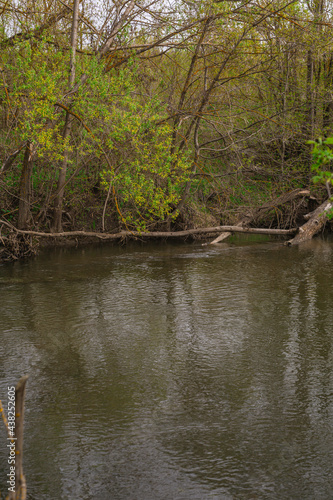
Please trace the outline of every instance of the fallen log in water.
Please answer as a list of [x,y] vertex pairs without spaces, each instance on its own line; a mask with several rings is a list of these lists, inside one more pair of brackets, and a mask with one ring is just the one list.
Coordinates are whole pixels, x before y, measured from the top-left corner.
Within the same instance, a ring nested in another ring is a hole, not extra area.
[[322,229],[325,225],[328,219],[328,213],[332,210],[333,206],[333,200],[329,199],[319,206],[316,210],[311,213],[308,221],[298,229],[298,231],[295,237],[287,242],[286,243],[289,247],[303,242],[309,240]]
[[156,231],[154,232],[122,231],[117,233],[100,233],[85,231],[72,231],[55,233],[51,233],[23,230],[19,230],[5,221],[0,220],[0,223],[5,225],[18,234],[26,235],[44,238],[80,237],[96,238],[103,240],[117,240],[127,238],[154,238],[158,239],[169,238],[182,238],[197,235],[218,233],[223,231],[245,233],[276,235],[287,235],[294,234],[297,230],[297,228],[287,229],[251,228],[230,225],[193,229],[171,232]]

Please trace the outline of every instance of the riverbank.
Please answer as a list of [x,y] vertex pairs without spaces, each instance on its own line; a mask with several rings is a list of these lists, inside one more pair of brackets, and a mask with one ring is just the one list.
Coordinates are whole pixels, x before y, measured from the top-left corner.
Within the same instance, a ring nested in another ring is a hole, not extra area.
[[[300,227],[318,210],[319,198],[308,189],[298,188],[266,202],[259,207],[248,208],[246,212],[236,214],[236,207],[234,207],[234,218],[226,216],[227,220],[237,220],[232,224],[216,224],[218,218],[212,214],[222,207],[215,204],[209,207],[185,205],[181,213],[172,223],[160,222],[155,224],[152,231],[138,231],[113,221],[108,220],[108,227],[112,227],[111,231],[90,231],[84,228],[90,225],[97,226],[89,223],[89,219],[85,219],[85,225],[82,212],[77,218],[73,213],[65,212],[68,222],[64,224],[66,230],[55,233],[50,231],[50,221],[45,217],[44,224],[36,223],[31,216],[31,229],[19,229],[12,223],[5,219],[0,219],[1,231],[0,262],[6,262],[28,257],[37,254],[40,248],[49,247],[89,245],[97,240],[102,241],[125,242],[131,239],[180,239],[211,239],[222,233],[214,242],[218,242],[235,232],[266,234],[285,236],[295,235]],[[327,231],[331,230],[331,225],[327,223]],[[321,225],[325,226],[326,218]],[[211,221],[216,225],[208,225]],[[316,219],[315,224],[319,225]]]

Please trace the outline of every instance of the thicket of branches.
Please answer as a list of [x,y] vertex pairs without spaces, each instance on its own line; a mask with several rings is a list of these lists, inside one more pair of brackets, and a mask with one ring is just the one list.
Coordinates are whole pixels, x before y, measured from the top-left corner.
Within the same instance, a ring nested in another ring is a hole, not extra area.
[[21,229],[61,230],[65,228],[109,231],[127,229],[150,230],[162,225],[183,227],[191,223],[215,220],[222,224],[232,221],[233,212],[252,204],[257,206],[271,196],[293,188],[307,186],[311,177],[309,153],[305,144],[306,140],[331,135],[333,126],[333,70],[332,3],[328,0],[301,2],[296,0],[202,1],[127,0],[94,2],[89,0],[0,0],[0,55],[1,77],[0,112],[0,181],[2,218]]

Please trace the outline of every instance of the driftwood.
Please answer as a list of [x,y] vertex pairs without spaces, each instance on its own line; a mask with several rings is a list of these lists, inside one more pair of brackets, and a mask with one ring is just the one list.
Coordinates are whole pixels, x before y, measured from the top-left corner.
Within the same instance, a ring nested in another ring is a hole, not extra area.
[[159,231],[151,232],[123,231],[116,233],[100,233],[84,231],[74,231],[54,233],[50,233],[24,230],[19,230],[10,224],[3,220],[0,220],[0,224],[4,224],[12,230],[19,234],[45,238],[74,237],[84,237],[95,238],[103,240],[117,240],[127,238],[154,238],[158,239],[169,238],[180,238],[203,234],[209,234],[218,233],[224,231],[259,234],[284,235],[289,235],[293,234],[298,230],[295,228],[286,230],[280,229],[258,228],[250,228],[230,225],[204,228],[192,229],[173,232],[165,232]]
[[[237,225],[238,226],[242,227],[249,224],[254,221],[259,217],[263,216],[264,214],[277,207],[284,204],[294,200],[300,197],[310,196],[310,191],[308,190],[299,188],[292,191],[284,194],[273,200],[265,203],[251,214],[242,219]],[[224,240],[229,237],[233,233],[229,232],[224,232],[217,237],[209,244],[215,244],[220,242]]]
[[[209,243],[208,244],[216,244],[221,242],[222,241],[226,239],[233,234],[230,232],[226,231],[228,232],[222,232],[219,236]],[[243,223],[244,222],[241,222],[237,224],[237,227],[242,227]],[[208,245],[207,244],[206,242],[204,245]]]
[[311,212],[309,219],[306,223],[299,228],[297,233],[295,237],[287,242],[286,245],[291,246],[296,245],[305,241],[309,240],[323,228],[328,219],[328,214],[333,207],[333,200],[329,199],[319,206],[315,211]]

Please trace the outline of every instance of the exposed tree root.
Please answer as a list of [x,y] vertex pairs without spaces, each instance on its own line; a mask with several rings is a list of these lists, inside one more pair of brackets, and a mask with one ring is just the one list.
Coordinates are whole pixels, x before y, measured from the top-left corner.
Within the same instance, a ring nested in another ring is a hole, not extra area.
[[[18,260],[25,257],[29,257],[36,254],[38,249],[38,242],[33,240],[31,236],[23,234],[18,230],[11,229],[4,237],[0,232],[0,261],[4,262],[8,262]],[[1,220],[0,223],[4,223]]]

